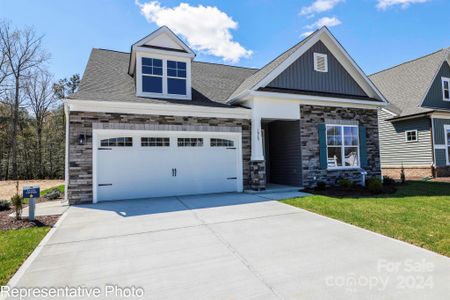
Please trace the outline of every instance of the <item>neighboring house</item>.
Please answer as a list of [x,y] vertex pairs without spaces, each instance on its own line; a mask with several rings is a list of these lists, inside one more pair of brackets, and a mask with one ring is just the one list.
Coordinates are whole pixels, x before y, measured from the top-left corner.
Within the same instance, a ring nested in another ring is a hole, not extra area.
[[400,171],[403,164],[406,177],[413,178],[421,178],[435,176],[450,176],[450,94],[449,90],[450,80],[450,49],[443,49],[433,53],[374,74],[369,77],[391,104],[380,110],[379,117],[381,152],[381,161],[383,174],[396,178],[400,177]]
[[95,48],[91,54],[78,92],[65,101],[67,127],[66,196],[71,204],[85,202],[191,194],[242,191],[246,189],[260,190],[273,183],[298,187],[312,187],[320,180],[335,185],[337,178],[348,178],[356,182],[361,182],[363,168],[369,177],[381,176],[377,116],[378,108],[386,105],[385,99],[325,26],[294,46],[260,69],[246,68],[194,61],[195,53],[167,27],[162,27],[131,46],[131,54]]

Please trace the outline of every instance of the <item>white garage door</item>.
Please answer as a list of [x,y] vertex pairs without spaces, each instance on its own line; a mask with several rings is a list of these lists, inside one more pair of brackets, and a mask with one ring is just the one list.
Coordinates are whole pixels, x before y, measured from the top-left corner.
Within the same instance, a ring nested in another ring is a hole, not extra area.
[[242,191],[242,167],[240,133],[181,132],[96,130],[94,134],[95,151],[94,160],[94,201],[101,201],[169,196],[195,194],[238,191]]

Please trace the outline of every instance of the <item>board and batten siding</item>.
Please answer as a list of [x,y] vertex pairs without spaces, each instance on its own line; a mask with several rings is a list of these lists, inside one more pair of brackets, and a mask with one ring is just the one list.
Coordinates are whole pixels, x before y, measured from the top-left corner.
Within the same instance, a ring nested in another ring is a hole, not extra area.
[[[432,165],[433,161],[432,154],[431,123],[429,118],[421,118],[395,122],[386,121],[386,119],[392,118],[394,116],[380,109],[378,114],[379,124],[381,163],[382,167],[397,166],[423,166]],[[418,130],[418,142],[406,142],[405,133],[408,130]]]
[[[359,96],[367,96],[363,90],[321,41],[315,44],[269,84],[268,87],[277,88],[319,92],[332,93]],[[327,55],[328,63],[328,72],[318,72],[314,70],[314,53],[321,53]]]
[[[450,119],[442,119],[432,118],[433,122],[434,136],[435,145],[445,145],[446,131],[445,133],[444,126],[446,125],[450,126]],[[447,162],[446,154],[447,155],[446,149],[435,149],[436,165],[437,166],[446,166]]]
[[442,77],[450,78],[450,67],[448,63],[444,62],[439,71],[426,96],[422,105],[426,107],[439,108],[450,109],[450,101],[443,101],[442,81]]

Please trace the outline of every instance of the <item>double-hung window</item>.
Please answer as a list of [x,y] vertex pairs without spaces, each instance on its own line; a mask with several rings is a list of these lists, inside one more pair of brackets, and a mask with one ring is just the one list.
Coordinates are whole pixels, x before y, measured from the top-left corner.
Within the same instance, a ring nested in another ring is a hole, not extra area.
[[143,57],[142,60],[142,91],[152,93],[163,93],[163,71],[162,60],[158,59]]
[[442,88],[443,100],[446,101],[450,101],[450,78],[442,77]]
[[359,151],[359,137],[358,126],[348,125],[326,125],[327,156],[327,167],[331,169],[334,168],[352,168],[360,166]]
[[167,90],[168,94],[186,95],[186,62],[181,62],[169,60],[167,62]]

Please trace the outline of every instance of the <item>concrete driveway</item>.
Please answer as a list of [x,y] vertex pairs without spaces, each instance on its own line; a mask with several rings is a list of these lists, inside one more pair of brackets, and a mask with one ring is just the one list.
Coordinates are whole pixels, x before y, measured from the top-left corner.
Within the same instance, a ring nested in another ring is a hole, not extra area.
[[381,299],[447,299],[450,294],[450,259],[414,246],[271,200],[294,196],[295,194],[276,195],[217,194],[130,201],[122,201],[70,207],[50,235],[10,282],[13,286],[28,287],[97,287],[102,289],[102,298],[127,298],[118,289],[127,287],[144,288],[144,299]]

